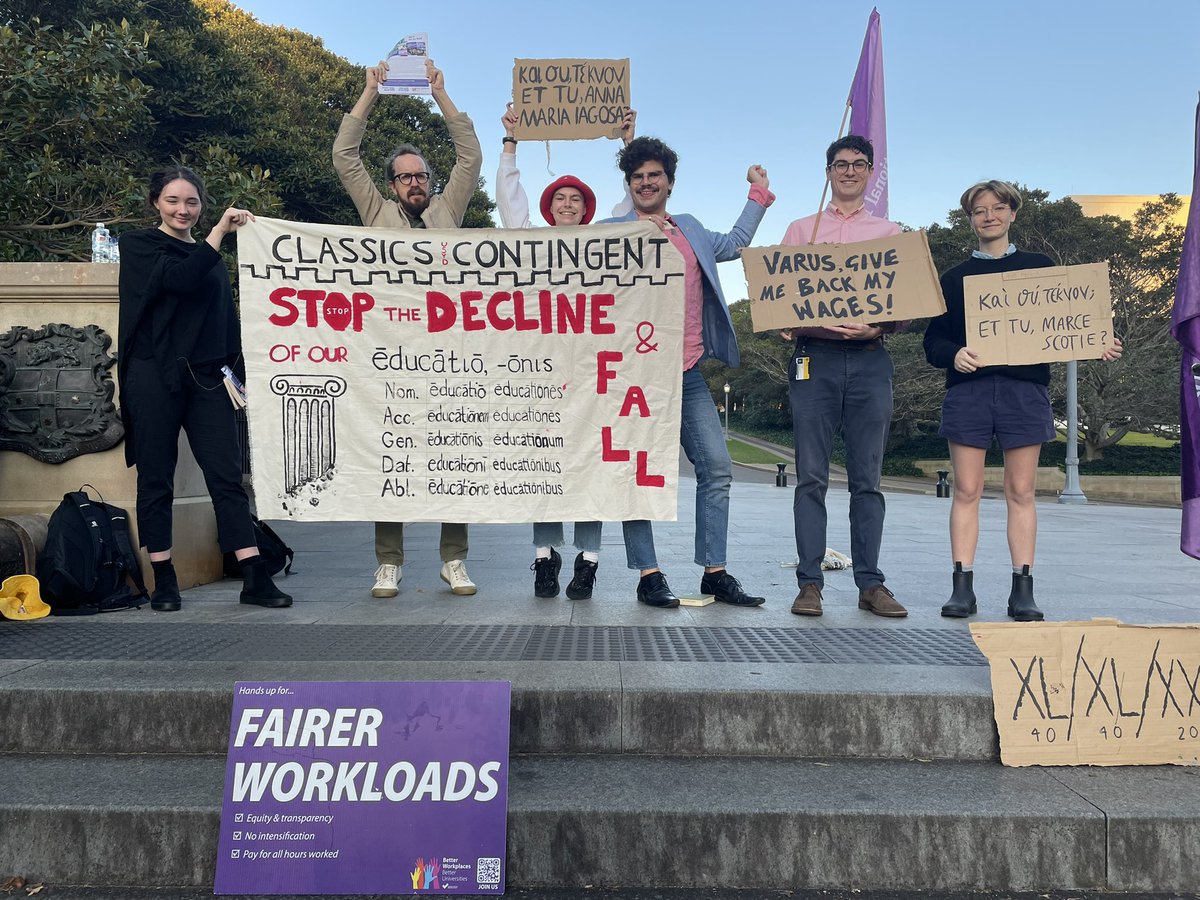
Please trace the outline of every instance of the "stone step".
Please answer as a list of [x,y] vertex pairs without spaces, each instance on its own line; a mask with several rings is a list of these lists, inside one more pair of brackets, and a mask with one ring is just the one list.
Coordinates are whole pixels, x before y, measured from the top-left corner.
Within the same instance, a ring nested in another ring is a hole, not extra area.
[[999,756],[986,666],[955,666],[605,660],[582,663],[571,661],[228,661],[82,660],[0,661],[0,752],[103,754],[116,753],[223,754],[227,745],[234,683],[238,681],[312,681],[507,680],[513,682],[511,744],[514,753],[659,754],[775,757],[926,758],[993,760]]
[[[1167,767],[1132,769],[1007,769],[990,762],[742,759],[697,756],[693,758],[582,756],[512,758],[509,783],[508,886],[561,886],[795,889],[872,887],[912,890],[1193,890],[1200,881],[1200,855],[1190,851],[1200,843],[1200,780],[1194,771]],[[221,757],[0,755],[5,788],[0,798],[0,861],[31,881],[111,887],[206,887],[214,878],[224,761]]]

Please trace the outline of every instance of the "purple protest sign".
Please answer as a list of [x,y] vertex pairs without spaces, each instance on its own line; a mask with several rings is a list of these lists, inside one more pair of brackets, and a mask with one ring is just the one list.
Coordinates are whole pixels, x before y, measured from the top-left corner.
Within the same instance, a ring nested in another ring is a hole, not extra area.
[[508,682],[238,682],[235,690],[214,892],[220,894],[501,894],[504,888],[510,700],[511,686]]

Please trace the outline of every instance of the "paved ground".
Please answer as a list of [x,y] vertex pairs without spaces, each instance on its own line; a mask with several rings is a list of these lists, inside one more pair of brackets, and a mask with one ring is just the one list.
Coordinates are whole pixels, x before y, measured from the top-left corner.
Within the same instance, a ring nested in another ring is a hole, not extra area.
[[[144,610],[113,614],[136,621],[364,624],[383,623],[438,624],[639,625],[825,628],[946,628],[966,631],[964,621],[944,620],[937,613],[949,592],[950,559],[947,526],[950,501],[932,496],[890,492],[881,564],[891,588],[911,612],[907,620],[884,620],[858,610],[851,572],[827,572],[825,617],[810,620],[789,614],[795,591],[791,489],[740,481],[734,485],[730,529],[729,568],[750,591],[769,598],[761,609],[738,609],[715,604],[703,608],[651,609],[635,603],[636,574],[626,568],[619,524],[606,524],[596,593],[591,601],[539,600],[532,596],[531,528],[523,525],[473,525],[468,568],[480,591],[473,597],[455,597],[438,577],[437,526],[423,522],[409,525],[400,596],[386,601],[370,598],[374,568],[372,527],[368,524],[277,524],[277,531],[297,550],[295,572],[281,583],[297,600],[290,610],[267,610],[237,605],[238,582],[226,581],[186,591],[183,611],[165,615]],[[1058,620],[1111,616],[1132,623],[1200,622],[1199,564],[1178,550],[1179,509],[1090,504],[1077,506],[1039,500],[1039,553],[1034,571],[1036,595],[1048,616]],[[1006,546],[1004,502],[986,498],[981,505],[981,534],[975,579],[981,620],[1003,620],[1011,573]],[[694,482],[681,478],[678,522],[655,524],[659,558],[676,593],[699,592],[700,569],[693,564]],[[842,488],[830,487],[828,545],[848,553],[848,496]],[[564,575],[575,552],[564,550]]]

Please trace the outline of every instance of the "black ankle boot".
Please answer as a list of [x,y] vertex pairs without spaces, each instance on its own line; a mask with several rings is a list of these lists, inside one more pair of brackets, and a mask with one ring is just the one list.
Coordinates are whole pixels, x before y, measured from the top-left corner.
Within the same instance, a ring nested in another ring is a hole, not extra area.
[[151,608],[156,611],[177,611],[181,609],[182,602],[176,575],[172,562],[169,560],[151,563],[155,581],[155,589],[151,597]]
[[1017,621],[1022,622],[1043,621],[1044,613],[1037,607],[1033,595],[1033,580],[1029,566],[1023,566],[1022,573],[1012,573],[1012,587],[1008,602],[1008,615]]
[[267,570],[266,563],[260,555],[241,560],[244,582],[240,597],[240,603],[273,608],[289,607],[292,603],[292,597],[278,589],[273,582]]
[[952,595],[948,602],[942,606],[941,611],[943,617],[963,618],[975,614],[977,610],[977,603],[973,588],[973,571],[962,572],[962,563],[956,561],[954,570],[952,574]]

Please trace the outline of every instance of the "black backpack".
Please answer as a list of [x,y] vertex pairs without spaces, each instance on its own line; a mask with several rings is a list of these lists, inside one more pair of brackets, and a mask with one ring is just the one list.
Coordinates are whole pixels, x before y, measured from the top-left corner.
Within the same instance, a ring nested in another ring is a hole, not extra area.
[[[37,571],[41,595],[55,615],[82,615],[140,607],[148,598],[138,557],[132,545],[127,512],[121,508],[90,498],[84,489],[92,486],[84,485],[79,491],[67,493],[50,518],[45,547],[38,560]],[[132,592],[126,576],[136,585],[137,593]]]
[[[295,552],[263,521],[253,517],[254,536],[261,556],[265,562],[269,575],[276,575],[282,570],[285,576],[290,574]],[[223,554],[223,568],[225,576],[231,578],[242,578],[241,566],[233,551]]]

